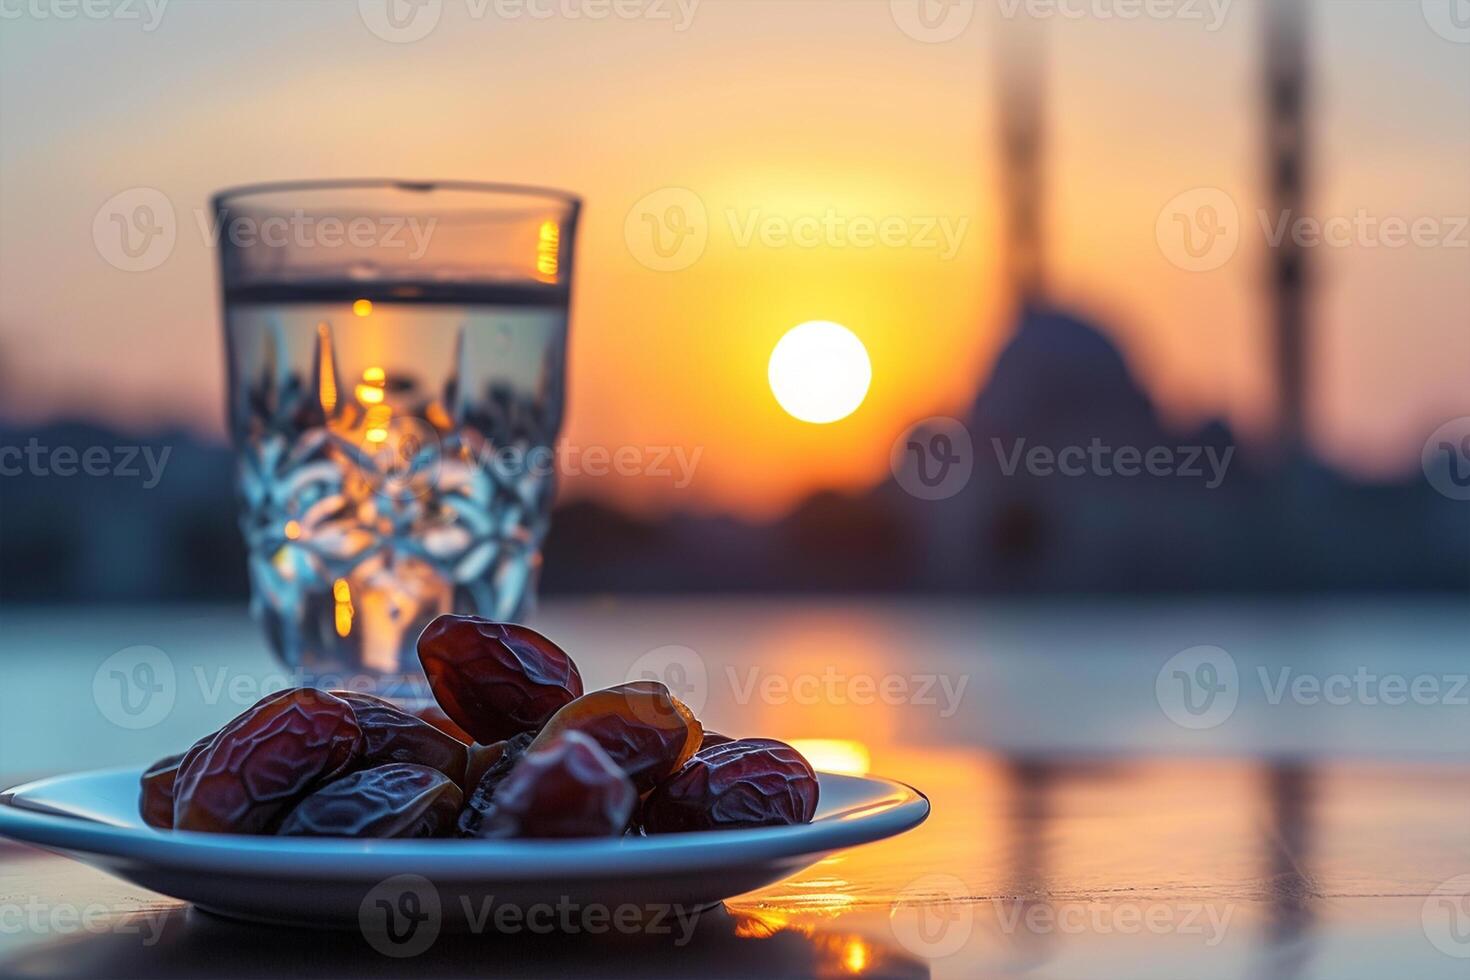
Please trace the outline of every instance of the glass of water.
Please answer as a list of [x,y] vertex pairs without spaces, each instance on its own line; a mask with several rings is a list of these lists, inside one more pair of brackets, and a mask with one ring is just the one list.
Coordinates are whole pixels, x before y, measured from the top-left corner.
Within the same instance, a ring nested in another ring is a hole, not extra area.
[[559,191],[498,185],[359,181],[260,185],[221,192],[213,201],[221,262],[231,435],[237,451],[241,526],[247,547],[253,611],[279,658],[308,685],[369,685],[406,702],[427,696],[413,646],[420,630],[437,615],[456,611],[512,621],[523,617],[532,601],[555,488],[554,448],[563,417],[569,296],[579,200]]

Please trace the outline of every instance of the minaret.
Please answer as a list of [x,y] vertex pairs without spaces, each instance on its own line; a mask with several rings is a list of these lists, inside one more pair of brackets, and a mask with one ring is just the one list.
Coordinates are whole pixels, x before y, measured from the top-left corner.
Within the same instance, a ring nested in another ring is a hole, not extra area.
[[1042,23],[1027,16],[1013,20],[1001,36],[997,52],[999,136],[1002,195],[1006,224],[1002,250],[1004,277],[1019,310],[1039,302],[1046,291],[1044,183],[1044,40]]
[[[1309,168],[1307,28],[1309,0],[1264,0],[1266,90],[1266,163],[1272,221],[1288,216],[1293,222],[1303,215],[1308,196]],[[1278,436],[1281,449],[1293,453],[1303,446],[1308,375],[1306,362],[1310,338],[1310,270],[1307,253],[1288,235],[1268,253],[1278,407]]]

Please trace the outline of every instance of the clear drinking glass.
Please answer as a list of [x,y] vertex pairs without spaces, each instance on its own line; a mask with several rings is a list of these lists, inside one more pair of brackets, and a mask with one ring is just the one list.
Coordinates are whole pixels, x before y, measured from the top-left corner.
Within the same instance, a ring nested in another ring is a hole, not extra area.
[[404,701],[425,696],[413,642],[436,615],[451,611],[512,620],[522,618],[532,600],[555,487],[554,445],[562,422],[573,246],[580,201],[559,191],[496,185],[357,181],[263,185],[224,191],[214,199],[221,261],[231,433],[237,450],[240,521],[248,551],[253,610],[277,655],[307,683],[340,685],[365,678]]

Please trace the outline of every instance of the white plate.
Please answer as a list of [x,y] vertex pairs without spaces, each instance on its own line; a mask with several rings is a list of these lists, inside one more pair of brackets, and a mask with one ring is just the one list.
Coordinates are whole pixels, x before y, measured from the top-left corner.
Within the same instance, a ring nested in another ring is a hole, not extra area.
[[783,879],[837,850],[890,837],[920,824],[930,812],[927,799],[907,785],[883,779],[819,773],[820,801],[814,821],[807,825],[603,840],[533,841],[304,839],[154,830],[143,824],[137,812],[139,767],[73,774],[33,782],[0,794],[0,835],[68,855],[144,887],[228,916],[288,924],[357,927],[362,913],[387,889],[431,891],[440,909],[444,928],[463,928],[488,898],[498,904],[665,905],[689,908],[705,906]]

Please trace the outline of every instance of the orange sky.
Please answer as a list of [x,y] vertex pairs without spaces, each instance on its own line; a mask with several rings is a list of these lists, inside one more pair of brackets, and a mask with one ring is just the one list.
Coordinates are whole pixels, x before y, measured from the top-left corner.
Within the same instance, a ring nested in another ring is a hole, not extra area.
[[[686,32],[655,21],[477,20],[452,0],[429,38],[392,45],[366,31],[352,4],[178,3],[152,33],[117,23],[13,21],[0,37],[0,410],[12,422],[84,413],[128,429],[178,423],[215,437],[223,432],[222,360],[213,261],[191,214],[215,188],[258,180],[373,175],[522,181],[570,188],[587,198],[574,315],[568,441],[580,446],[671,445],[703,450],[695,483],[572,484],[570,492],[615,495],[629,505],[775,514],[815,488],[861,488],[884,476],[890,443],[911,420],[964,407],[1004,338],[992,91],[994,36],[1006,25],[987,4],[957,40],[923,44],[898,31],[887,3],[706,0]],[[1263,246],[1253,213],[1257,200],[1254,12],[1240,3],[1217,33],[1193,23],[1082,19],[1051,22],[1051,257],[1058,295],[1103,317],[1171,418],[1186,424],[1217,413],[1257,435],[1271,416],[1268,366],[1259,295]],[[1446,418],[1468,413],[1470,251],[1353,247],[1319,251],[1322,310],[1311,428],[1319,450],[1361,472],[1403,472],[1414,467],[1424,436]],[[1318,210],[1328,214],[1469,215],[1470,65],[1463,48],[1434,35],[1412,3],[1324,7],[1317,51],[1320,113]],[[871,353],[875,375],[867,403],[843,423],[815,427],[786,417],[766,387],[766,357],[783,331],[808,319],[835,319],[858,333]],[[1248,218],[1241,252],[1217,272],[1187,273],[1168,264],[1155,239],[1155,218],[1169,197],[1201,185],[1227,190]],[[92,216],[110,196],[137,185],[161,189],[181,213],[178,247],[158,270],[129,275],[103,263],[91,239]],[[742,244],[738,231],[758,216],[787,222],[831,212],[844,219],[965,222],[958,249]],[[700,261],[675,273],[645,268],[625,236],[625,218],[643,196],[668,186],[692,189],[709,214],[709,246]]]

